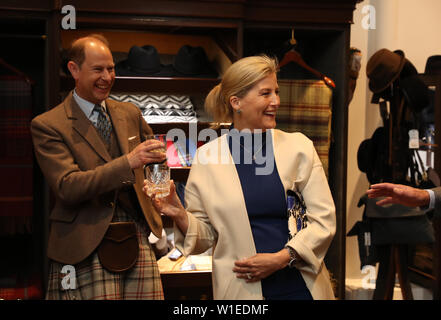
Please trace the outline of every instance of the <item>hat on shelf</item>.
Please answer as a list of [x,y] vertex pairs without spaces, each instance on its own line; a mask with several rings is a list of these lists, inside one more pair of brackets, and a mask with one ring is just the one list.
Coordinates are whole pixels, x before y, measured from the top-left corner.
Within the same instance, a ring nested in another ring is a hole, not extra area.
[[403,55],[398,54],[384,48],[374,53],[368,61],[366,69],[367,75],[369,79],[369,88],[372,92],[377,93],[382,91],[392,84],[392,82],[398,78],[403,68],[406,61],[403,52]]
[[207,57],[205,50],[199,46],[195,47],[188,45],[183,45],[179,50],[174,60],[173,64],[173,68],[174,72],[173,76],[178,77],[186,77],[209,78],[218,78],[218,73],[210,63]]
[[141,47],[135,45],[131,47],[126,60],[123,60],[117,63],[115,67],[115,71],[117,76],[152,77],[172,77],[172,70],[170,66],[165,66],[160,63],[160,58],[156,48],[150,45],[146,45]]
[[425,74],[441,74],[441,55],[434,55],[432,56],[431,56],[427,59],[425,69]]
[[401,80],[400,85],[401,90],[410,108],[415,112],[419,112],[425,108],[429,105],[429,95],[428,88],[424,82],[420,79],[418,75],[414,75]]

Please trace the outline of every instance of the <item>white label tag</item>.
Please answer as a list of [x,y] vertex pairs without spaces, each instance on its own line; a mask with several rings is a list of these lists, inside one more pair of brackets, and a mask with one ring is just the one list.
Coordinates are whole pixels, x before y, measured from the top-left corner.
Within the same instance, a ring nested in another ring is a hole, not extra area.
[[365,239],[365,246],[370,246],[371,244],[371,236],[370,232],[366,232],[364,233]]
[[409,131],[409,149],[419,149],[419,134],[418,130],[414,129],[410,130]]

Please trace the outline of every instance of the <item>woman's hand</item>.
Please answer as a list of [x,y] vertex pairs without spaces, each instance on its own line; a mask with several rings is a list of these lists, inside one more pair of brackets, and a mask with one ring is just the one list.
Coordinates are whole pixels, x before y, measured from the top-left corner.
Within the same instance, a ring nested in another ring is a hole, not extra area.
[[287,250],[283,249],[276,253],[259,253],[254,256],[236,261],[233,270],[236,274],[237,278],[245,279],[247,283],[248,282],[254,282],[259,281],[267,277],[273,273],[285,267],[288,263],[290,258]]
[[[181,231],[186,234],[188,227],[187,213],[180,200],[176,192],[176,188],[173,180],[170,180],[170,192],[168,196],[163,198],[156,198],[154,194],[151,197],[153,205],[158,212],[172,218]],[[143,192],[147,195],[146,186],[146,180],[144,180]]]

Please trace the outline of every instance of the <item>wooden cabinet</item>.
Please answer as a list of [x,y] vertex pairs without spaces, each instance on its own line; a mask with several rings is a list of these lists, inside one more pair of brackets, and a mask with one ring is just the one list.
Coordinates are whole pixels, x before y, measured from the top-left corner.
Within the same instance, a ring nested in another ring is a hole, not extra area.
[[[176,54],[178,47],[191,39],[204,42],[204,49],[216,48],[222,58],[216,60],[220,73],[230,63],[246,55],[257,54],[263,48],[288,40],[294,27],[303,58],[308,64],[334,80],[336,88],[333,92],[332,117],[332,139],[329,163],[329,182],[336,206],[337,218],[337,233],[326,256],[326,263],[336,283],[336,293],[339,298],[344,298],[345,284],[346,179],[347,155],[347,128],[348,116],[346,103],[348,76],[347,68],[349,56],[350,25],[357,0],[218,0],[185,1],[181,0],[128,0],[123,2],[110,0],[69,0],[37,2],[21,1],[5,1],[0,7],[0,15],[6,16],[11,14],[45,20],[47,24],[47,58],[48,64],[46,78],[47,106],[54,106],[60,102],[60,92],[72,85],[71,80],[60,77],[60,49],[66,47],[71,36],[85,34],[98,31],[110,37],[111,46],[126,52],[136,39],[148,35],[144,40],[156,39],[159,53]],[[114,90],[133,92],[143,91],[169,93],[179,92],[195,96],[200,103],[218,79],[146,78],[117,78]],[[62,30],[61,23],[63,16],[60,9],[65,5],[73,5],[76,10],[76,30]],[[176,172],[180,179],[187,179],[183,170]],[[155,132],[168,128],[154,125]],[[174,40],[159,41],[161,37]],[[214,57],[213,52],[208,52],[209,56]]]

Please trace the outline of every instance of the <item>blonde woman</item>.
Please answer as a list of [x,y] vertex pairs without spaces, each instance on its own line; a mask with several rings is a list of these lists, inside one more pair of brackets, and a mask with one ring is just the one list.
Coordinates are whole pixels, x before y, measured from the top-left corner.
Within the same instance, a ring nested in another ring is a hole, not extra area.
[[[276,129],[276,113],[280,103],[276,73],[277,67],[275,60],[265,56],[245,57],[231,65],[224,75],[220,84],[213,88],[206,98],[205,108],[217,122],[233,122],[229,132],[199,148],[190,172],[186,188],[186,209],[181,205],[172,182],[170,196],[160,200],[153,197],[155,208],[175,221],[175,244],[185,255],[201,253],[213,246],[213,287],[215,299],[330,299],[334,298],[328,274],[323,262],[327,250],[335,233],[335,207],[321,163],[311,141],[301,133],[286,133]],[[287,194],[288,190],[297,190],[303,195],[307,208],[307,226],[295,235],[287,215]]]

